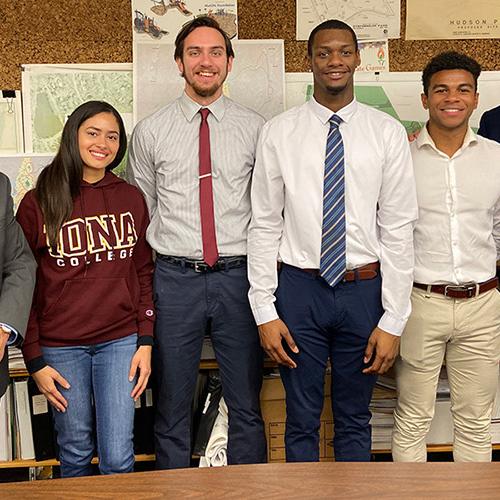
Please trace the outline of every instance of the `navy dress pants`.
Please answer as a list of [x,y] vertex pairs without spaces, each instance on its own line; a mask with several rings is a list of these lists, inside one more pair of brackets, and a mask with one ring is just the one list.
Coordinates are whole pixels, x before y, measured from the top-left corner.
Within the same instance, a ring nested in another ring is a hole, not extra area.
[[381,302],[381,276],[368,280],[357,280],[350,282],[342,282],[332,288],[323,279],[291,266],[283,265],[280,273],[276,304],[280,317],[288,327],[300,351],[298,354],[288,353],[296,361],[297,369],[280,368],[286,394],[287,415],[285,436],[286,458],[289,462],[319,460],[319,440],[320,418],[324,400],[324,379],[327,362],[330,357],[332,373],[331,396],[334,419],[334,451],[336,461],[369,461],[371,453],[371,433],[369,405],[377,376],[363,374],[364,365],[363,358],[368,339],[383,313]]
[[162,469],[189,467],[191,459],[191,406],[196,383],[204,335],[210,333],[220,371],[223,393],[229,412],[228,448],[227,455],[229,464],[261,463],[266,461],[266,443],[259,399],[262,382],[263,353],[261,349],[257,329],[248,302],[247,294],[249,286],[245,266],[221,271],[202,273],[168,263],[158,258],[155,266],[154,289],[157,318],[155,330],[154,364],[158,389],[155,425],[156,467]]

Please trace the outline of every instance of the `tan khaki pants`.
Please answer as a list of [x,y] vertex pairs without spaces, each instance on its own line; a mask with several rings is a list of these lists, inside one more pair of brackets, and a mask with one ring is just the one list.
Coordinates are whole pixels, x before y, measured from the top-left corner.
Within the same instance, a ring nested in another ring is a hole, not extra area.
[[442,364],[445,358],[451,393],[451,408],[454,424],[453,456],[455,461],[491,461],[491,437],[490,433],[491,415],[499,377],[498,361],[500,357],[500,294],[496,289],[469,299],[453,299],[437,294],[414,288],[412,292],[412,312],[401,340],[401,352],[396,364],[398,395],[393,434],[392,451],[394,461],[426,461],[426,448],[425,439],[433,417],[438,378]]

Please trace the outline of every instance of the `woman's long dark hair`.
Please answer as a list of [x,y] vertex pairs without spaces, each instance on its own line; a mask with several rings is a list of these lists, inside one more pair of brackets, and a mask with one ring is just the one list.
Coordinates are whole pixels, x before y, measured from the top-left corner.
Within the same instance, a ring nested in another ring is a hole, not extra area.
[[100,113],[112,113],[117,120],[119,128],[119,147],[115,158],[111,164],[107,166],[105,170],[111,170],[119,165],[125,154],[127,146],[126,134],[122,118],[113,106],[103,101],[88,101],[75,109],[69,117],[63,129],[59,149],[54,159],[41,173],[36,184],[35,193],[42,212],[49,244],[53,249],[57,248],[58,234],[63,224],[68,220],[72,213],[74,200],[79,195],[81,182],[83,178],[83,164],[79,150],[78,131],[84,121]]

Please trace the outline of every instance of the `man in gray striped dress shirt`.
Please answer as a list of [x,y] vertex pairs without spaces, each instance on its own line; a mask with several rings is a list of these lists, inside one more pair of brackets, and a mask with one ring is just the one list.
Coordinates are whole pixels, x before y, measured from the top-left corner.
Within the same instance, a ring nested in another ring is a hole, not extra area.
[[[174,55],[185,84],[185,91],[181,97],[139,123],[135,128],[130,145],[129,170],[131,178],[144,193],[150,210],[151,222],[146,237],[157,254],[154,281],[157,316],[154,357],[158,384],[157,411],[155,429],[157,469],[189,467],[191,457],[190,414],[204,335],[210,333],[220,370],[224,398],[229,409],[229,425],[227,458],[229,464],[265,462],[266,444],[258,397],[262,381],[262,353],[255,323],[247,300],[248,284],[246,269],[247,230],[251,215],[250,186],[258,136],[264,121],[261,116],[222,95],[222,87],[234,57],[231,42],[215,21],[207,17],[200,17],[186,25],[177,36]],[[202,178],[211,181],[210,209],[215,227],[215,263],[206,258],[203,207]],[[201,175],[199,161],[202,108],[208,108],[211,173]]]

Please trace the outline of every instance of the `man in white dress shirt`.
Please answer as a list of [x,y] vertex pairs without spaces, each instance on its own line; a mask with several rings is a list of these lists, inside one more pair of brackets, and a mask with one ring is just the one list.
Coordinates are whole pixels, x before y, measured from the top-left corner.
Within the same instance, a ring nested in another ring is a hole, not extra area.
[[481,69],[476,61],[460,53],[448,52],[435,56],[424,69],[422,103],[429,112],[429,121],[411,146],[417,187],[419,218],[415,230],[415,281],[412,293],[412,313],[401,341],[401,355],[397,363],[398,400],[393,437],[393,458],[398,461],[426,461],[425,439],[433,417],[438,378],[444,359],[449,379],[454,427],[454,460],[459,461],[491,461],[490,421],[499,376],[500,338],[500,296],[497,290],[496,262],[500,245],[500,144],[476,135],[469,126],[469,119],[478,102],[477,81]]
[[[252,186],[252,216],[248,243],[250,291],[249,298],[264,349],[280,366],[286,393],[287,420],[285,437],[287,461],[317,461],[319,457],[319,433],[325,371],[329,357],[332,365],[332,404],[335,417],[334,452],[337,461],[366,461],[370,459],[371,437],[369,404],[377,374],[385,372],[392,364],[398,351],[399,338],[409,314],[413,271],[413,225],[418,213],[409,146],[404,128],[390,116],[357,102],[354,97],[353,75],[360,61],[356,35],[350,26],[338,20],[328,20],[316,27],[311,33],[308,44],[308,55],[314,78],[314,97],[309,102],[277,116],[264,126],[259,142]],[[276,260],[282,263],[278,278]]]

